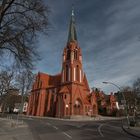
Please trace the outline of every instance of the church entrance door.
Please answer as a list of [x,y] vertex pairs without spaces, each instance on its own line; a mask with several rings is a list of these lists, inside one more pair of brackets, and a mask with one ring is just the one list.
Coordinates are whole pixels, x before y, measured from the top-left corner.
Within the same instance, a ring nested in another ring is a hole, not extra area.
[[83,108],[82,101],[79,99],[78,98],[75,102],[74,107],[74,115],[83,115]]

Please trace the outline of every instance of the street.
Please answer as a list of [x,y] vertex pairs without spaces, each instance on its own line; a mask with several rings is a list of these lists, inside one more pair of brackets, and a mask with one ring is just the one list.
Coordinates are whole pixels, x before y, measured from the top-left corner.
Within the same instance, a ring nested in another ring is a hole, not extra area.
[[29,126],[29,128],[33,135],[34,140],[60,140],[71,140],[69,139],[78,140],[100,140],[104,139],[113,140],[137,140],[139,139],[134,137],[130,135],[129,135],[122,130],[121,125],[121,121],[117,120],[109,121],[85,121],[77,122],[79,121],[70,121],[47,119],[28,118],[22,118]]

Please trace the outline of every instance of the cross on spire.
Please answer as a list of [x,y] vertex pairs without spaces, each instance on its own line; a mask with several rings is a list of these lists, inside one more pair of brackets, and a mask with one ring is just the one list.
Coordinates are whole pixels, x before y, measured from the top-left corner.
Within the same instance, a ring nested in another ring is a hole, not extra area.
[[69,28],[68,41],[68,43],[72,41],[77,41],[76,29],[75,25],[74,12],[74,8],[72,5],[71,18]]
[[72,11],[71,16],[74,16],[74,5],[72,5]]

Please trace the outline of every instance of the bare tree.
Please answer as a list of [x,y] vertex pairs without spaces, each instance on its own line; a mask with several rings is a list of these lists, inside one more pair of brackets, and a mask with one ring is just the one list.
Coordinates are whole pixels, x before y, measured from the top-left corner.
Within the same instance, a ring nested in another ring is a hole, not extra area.
[[26,69],[27,70],[25,70],[18,74],[17,79],[17,85],[20,91],[22,97],[21,102],[21,107],[20,112],[23,110],[21,110],[23,107],[24,100],[30,91],[31,90],[34,79],[34,75],[31,71]]
[[138,78],[134,81],[133,86],[133,90],[136,96],[136,100],[135,103],[137,106],[137,110],[139,110],[140,112],[140,78]]
[[15,67],[10,67],[12,68],[6,68],[0,71],[0,105],[4,106],[3,107],[3,111],[5,111],[5,108],[8,102],[8,100],[10,96],[10,90],[14,88],[14,78],[15,78],[14,74],[15,76],[14,72],[15,73],[13,68]]
[[127,86],[122,88],[123,90],[122,91],[125,97],[128,111],[128,113],[132,115],[134,111],[135,105],[135,101],[137,97],[136,96],[134,92],[132,87]]
[[140,78],[138,78],[134,81],[133,86],[134,91],[137,95],[138,96],[140,97]]
[[12,88],[13,85],[12,85],[14,77],[14,72],[9,70],[9,68],[5,69],[7,70],[2,70],[0,73],[0,96],[1,96],[8,93],[9,89]]
[[34,74],[29,70],[25,70],[21,72],[17,75],[16,81],[17,85],[20,90],[20,92],[24,94],[28,94],[29,90],[30,91],[32,84],[34,80]]
[[40,32],[47,33],[48,21],[48,9],[43,0],[2,0],[0,7],[0,49],[1,55],[7,53],[7,52],[11,54],[15,57],[14,58],[20,65],[28,68],[32,68],[33,67],[33,63],[32,62],[36,59],[38,54],[37,51],[36,47],[34,46],[34,42],[39,31]]

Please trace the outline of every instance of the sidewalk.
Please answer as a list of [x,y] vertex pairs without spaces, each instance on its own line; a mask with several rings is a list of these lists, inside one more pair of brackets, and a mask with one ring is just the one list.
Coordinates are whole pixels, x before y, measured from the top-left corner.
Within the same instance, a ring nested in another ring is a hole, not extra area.
[[125,119],[122,123],[123,125],[122,124],[122,129],[127,133],[138,138],[140,138],[140,125],[138,119],[136,125],[132,127],[133,126],[129,126],[128,128],[128,124]]
[[138,138],[140,138],[140,127],[130,127],[128,128],[127,126],[123,126],[123,130],[127,133]]
[[22,122],[16,122],[16,120],[9,119],[5,118],[0,118],[0,140],[33,140],[33,138],[32,134],[29,129],[27,124],[26,124]]

